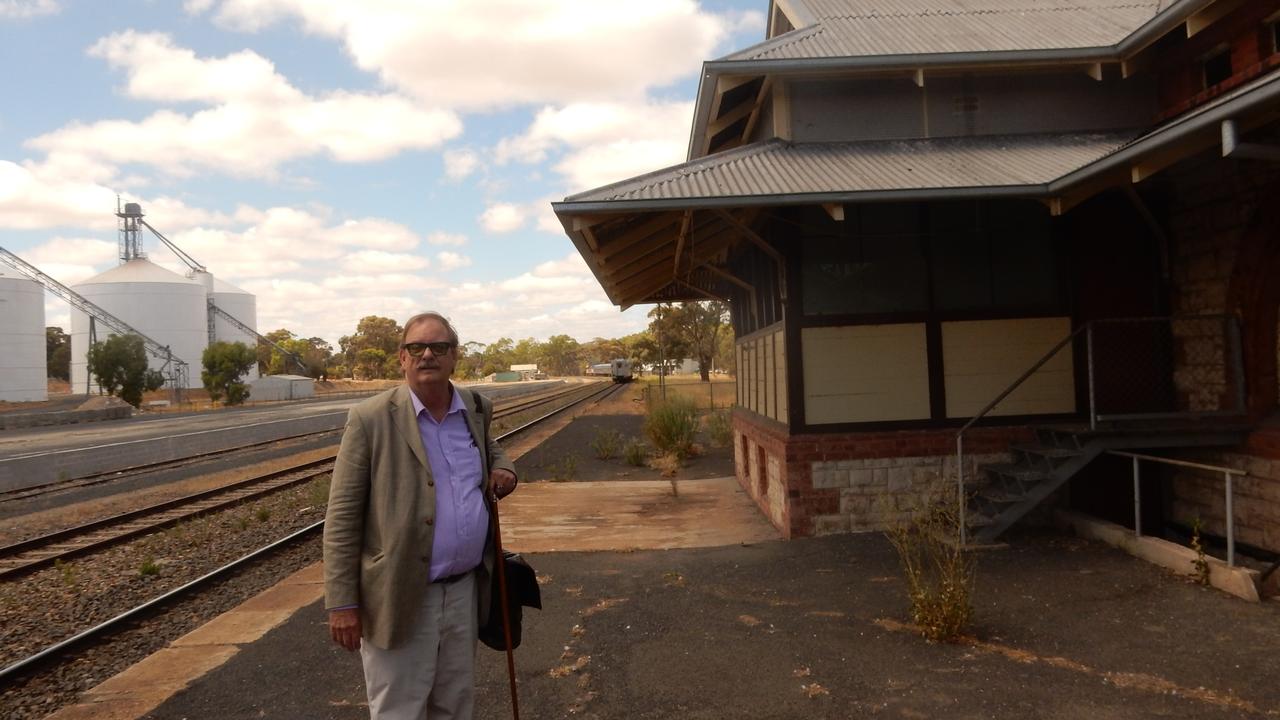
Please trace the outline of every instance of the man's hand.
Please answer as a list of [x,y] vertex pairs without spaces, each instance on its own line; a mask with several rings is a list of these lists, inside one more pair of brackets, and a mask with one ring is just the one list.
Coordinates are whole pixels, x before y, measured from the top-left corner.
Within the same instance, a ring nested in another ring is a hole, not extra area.
[[331,610],[329,614],[329,627],[332,639],[342,647],[349,651],[359,650],[362,635],[361,622],[358,608]]
[[496,469],[491,471],[490,478],[493,491],[499,500],[515,490],[517,483],[517,478],[515,474],[508,470],[504,469]]

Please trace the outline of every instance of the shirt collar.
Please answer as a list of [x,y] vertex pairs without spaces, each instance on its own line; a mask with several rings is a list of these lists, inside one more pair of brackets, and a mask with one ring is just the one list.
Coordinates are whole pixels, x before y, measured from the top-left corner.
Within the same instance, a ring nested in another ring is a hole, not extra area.
[[[465,406],[460,395],[450,382],[451,402],[446,415],[461,411],[465,413]],[[425,406],[414,392],[410,390],[411,401],[415,412],[415,417],[419,416],[426,410]]]

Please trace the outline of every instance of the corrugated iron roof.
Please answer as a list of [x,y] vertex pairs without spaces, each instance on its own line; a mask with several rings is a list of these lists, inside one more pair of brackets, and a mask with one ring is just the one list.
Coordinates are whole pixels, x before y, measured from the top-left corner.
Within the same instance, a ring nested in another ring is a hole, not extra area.
[[800,59],[1014,51],[1061,50],[1115,46],[1173,4],[1167,0],[802,0],[817,22],[722,58],[726,61]]
[[730,150],[567,198],[566,203],[681,200],[836,194],[901,190],[978,188],[1042,185],[1106,156],[1137,136],[1139,131],[1126,132],[993,136],[822,143],[794,143],[772,140]]

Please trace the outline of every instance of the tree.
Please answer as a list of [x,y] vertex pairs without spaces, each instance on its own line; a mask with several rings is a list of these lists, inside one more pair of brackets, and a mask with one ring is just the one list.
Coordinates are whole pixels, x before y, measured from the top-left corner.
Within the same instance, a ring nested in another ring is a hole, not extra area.
[[725,331],[721,332],[717,341],[717,347],[714,360],[715,368],[736,375],[736,364],[737,360],[735,336],[731,326],[726,326]]
[[718,335],[727,327],[728,309],[724,303],[717,301],[682,303],[675,313],[675,319],[686,348],[698,362],[702,381],[708,381],[714,358],[718,349]]
[[508,370],[513,361],[512,359],[514,347],[513,340],[504,337],[497,340],[486,347],[481,365],[481,375],[486,376],[493,373]]
[[465,343],[457,349],[458,357],[455,373],[459,379],[475,379],[483,376],[483,365],[486,346],[482,343],[471,341]]
[[549,374],[562,377],[577,374],[580,367],[580,344],[570,336],[561,334],[552,337],[542,345],[538,363],[541,370],[545,370]]
[[541,344],[531,337],[523,339],[516,343],[508,359],[508,364],[500,369],[505,370],[509,370],[511,364],[533,364],[538,362],[539,355],[541,354]]
[[249,387],[240,380],[253,366],[258,360],[256,352],[244,343],[219,341],[208,346],[203,353],[201,379],[212,401],[217,402],[225,397],[227,405],[239,405],[249,398]]
[[669,368],[678,364],[680,359],[689,357],[693,354],[688,346],[682,326],[682,315],[674,304],[668,303],[664,304],[660,303],[647,314],[652,320],[648,329],[654,338],[653,363],[662,362]]
[[[356,331],[353,335],[340,338],[339,343],[345,362],[359,373],[362,369],[366,372],[365,379],[399,376],[398,364],[394,374],[387,375],[386,358],[397,354],[404,330],[393,319],[377,316],[366,316],[359,321]],[[379,350],[382,354],[375,371],[370,355],[365,355],[362,363],[361,356],[367,350]]]
[[388,357],[387,353],[379,348],[365,348],[356,352],[356,375],[358,379],[377,379],[383,377]]
[[68,381],[70,377],[70,336],[59,327],[46,327],[46,349],[47,377]]
[[581,345],[579,349],[579,370],[585,365],[595,364],[610,361],[614,359],[631,357],[625,338],[621,339],[609,339],[597,337]]
[[135,407],[140,407],[143,392],[159,389],[164,383],[164,377],[157,371],[149,370],[144,342],[140,336],[131,335],[113,335],[106,340],[92,345],[87,354],[88,371],[97,379],[99,387],[110,395],[116,395]]
[[690,357],[697,360],[702,381],[708,381],[713,362],[719,348],[718,338],[722,330],[727,330],[728,310],[726,304],[716,301],[682,303],[678,305],[659,305],[648,314],[652,319],[649,330],[661,339],[663,354],[668,362]]

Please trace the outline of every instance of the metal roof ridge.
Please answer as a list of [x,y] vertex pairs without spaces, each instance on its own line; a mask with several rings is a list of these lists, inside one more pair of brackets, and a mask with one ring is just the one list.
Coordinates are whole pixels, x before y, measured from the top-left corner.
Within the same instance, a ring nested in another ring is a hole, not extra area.
[[[808,38],[814,33],[801,37],[795,33],[822,30],[824,19],[838,19],[882,17],[922,17],[900,13],[892,13],[881,15],[832,15],[821,18],[815,23],[722,57],[704,63],[704,71],[714,71],[723,65],[725,70],[738,73],[796,70],[865,69],[895,69],[905,67],[998,64],[1020,63],[1117,60],[1141,49],[1216,0],[1176,0],[1167,7],[1161,9],[1159,2],[1120,2],[1106,6],[1113,8],[1157,6],[1151,18],[1129,32],[1115,44],[1034,50],[972,50],[955,52],[792,58],[740,58],[746,53],[781,47]],[[952,14],[1006,14],[1013,11],[987,10],[968,13],[935,13],[940,16]],[[1031,11],[1038,12],[1068,12],[1069,8],[1057,7]],[[787,42],[776,42],[786,37]]]

